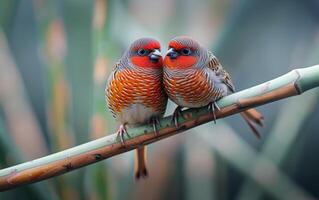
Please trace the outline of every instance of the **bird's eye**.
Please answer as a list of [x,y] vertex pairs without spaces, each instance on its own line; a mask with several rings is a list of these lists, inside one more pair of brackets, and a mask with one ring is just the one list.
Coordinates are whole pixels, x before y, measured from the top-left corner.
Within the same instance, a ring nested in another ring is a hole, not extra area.
[[145,56],[147,53],[148,52],[144,49],[140,49],[137,51],[138,55],[143,56]]
[[191,54],[191,50],[189,48],[185,48],[181,50],[181,54],[183,55],[187,55],[186,56]]

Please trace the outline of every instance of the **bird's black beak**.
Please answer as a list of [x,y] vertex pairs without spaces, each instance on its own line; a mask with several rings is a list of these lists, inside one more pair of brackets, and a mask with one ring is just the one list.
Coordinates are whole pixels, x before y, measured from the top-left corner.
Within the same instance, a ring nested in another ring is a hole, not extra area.
[[159,50],[157,49],[156,49],[150,53],[149,57],[152,63],[153,62],[155,63],[158,62],[161,57],[161,54]]
[[178,52],[176,52],[174,48],[170,48],[167,52],[167,54],[166,55],[170,57],[172,59],[176,59],[178,56]]

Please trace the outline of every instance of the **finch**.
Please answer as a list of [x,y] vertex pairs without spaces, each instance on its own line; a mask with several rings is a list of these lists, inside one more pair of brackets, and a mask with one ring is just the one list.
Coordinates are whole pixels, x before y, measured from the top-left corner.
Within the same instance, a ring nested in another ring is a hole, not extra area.
[[[173,115],[173,121],[177,127],[179,122],[177,120],[182,108],[185,107],[194,108],[206,106],[212,111],[214,118],[216,121],[215,110],[219,110],[219,108],[215,101],[235,91],[235,88],[228,73],[224,69],[216,57],[209,51],[200,45],[197,41],[185,36],[173,38],[169,43],[169,49],[164,59],[163,68],[163,80],[165,89],[170,99],[178,105]],[[255,125],[263,126],[263,117],[259,112],[254,109],[250,109],[245,111],[241,112],[242,116],[257,137],[260,138],[260,134]]]
[[[105,91],[107,104],[115,119],[121,123],[117,133],[121,139],[122,144],[124,144],[123,134],[127,134],[126,130],[126,126],[135,126],[146,123],[152,123],[155,133],[157,133],[158,118],[163,116],[165,111],[168,97],[165,92],[162,80],[162,70],[163,59],[160,52],[160,43],[154,39],[148,38],[142,38],[133,42],[129,48],[116,64],[108,80],[107,87]],[[146,152],[145,145],[137,148],[136,152],[135,171],[135,178],[138,179],[141,177],[148,177],[148,172],[146,166]]]

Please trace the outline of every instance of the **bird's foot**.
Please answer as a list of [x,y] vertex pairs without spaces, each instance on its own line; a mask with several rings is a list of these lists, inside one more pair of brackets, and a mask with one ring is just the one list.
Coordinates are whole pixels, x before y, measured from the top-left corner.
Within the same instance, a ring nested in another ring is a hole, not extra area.
[[211,102],[208,106],[208,110],[212,112],[213,116],[214,123],[216,124],[216,110],[219,111],[220,109],[221,108],[217,105],[216,101]]
[[178,120],[179,116],[182,116],[182,108],[181,106],[177,106],[177,107],[174,112],[172,116],[172,118],[171,123],[175,125],[176,127],[180,127],[179,126]]
[[130,137],[126,129],[125,124],[121,124],[117,132],[116,131],[117,137],[120,137],[121,144],[124,146],[125,146],[124,135],[125,134],[129,137]]
[[153,132],[154,130],[155,135],[158,135],[158,131],[157,128],[160,124],[159,117],[153,116],[152,118],[151,116],[150,122],[153,127]]

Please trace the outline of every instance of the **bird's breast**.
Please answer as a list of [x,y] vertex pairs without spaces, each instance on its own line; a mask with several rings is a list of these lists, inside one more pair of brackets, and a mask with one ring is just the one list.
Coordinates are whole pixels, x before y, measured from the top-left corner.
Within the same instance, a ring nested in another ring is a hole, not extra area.
[[219,88],[215,87],[214,81],[210,78],[208,74],[200,70],[194,71],[192,73],[184,74],[183,75],[179,74],[174,75],[173,73],[164,73],[164,83],[165,89],[170,99],[180,106],[187,107],[200,107],[208,105],[209,103],[218,99],[221,97],[222,93]]
[[106,91],[106,96],[108,105],[114,116],[118,120],[122,123],[127,123],[131,124],[138,123],[143,123],[147,121],[150,117],[155,116],[160,116],[164,114],[167,102],[167,98],[160,75],[156,75],[144,74],[130,70],[124,70],[116,73],[113,78],[109,83],[108,87]]

